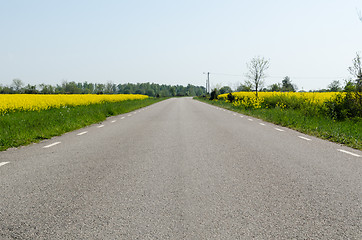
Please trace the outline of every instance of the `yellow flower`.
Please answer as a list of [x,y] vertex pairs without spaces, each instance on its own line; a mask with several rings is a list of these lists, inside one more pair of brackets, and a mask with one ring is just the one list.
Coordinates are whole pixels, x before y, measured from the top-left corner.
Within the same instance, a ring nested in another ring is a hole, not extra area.
[[128,100],[145,99],[149,97],[145,95],[131,94],[100,95],[88,94],[56,95],[27,94],[0,94],[0,114],[2,115],[10,112],[21,111],[38,111],[45,110],[53,108],[65,108],[70,106],[74,106],[95,104],[107,102],[118,102]]

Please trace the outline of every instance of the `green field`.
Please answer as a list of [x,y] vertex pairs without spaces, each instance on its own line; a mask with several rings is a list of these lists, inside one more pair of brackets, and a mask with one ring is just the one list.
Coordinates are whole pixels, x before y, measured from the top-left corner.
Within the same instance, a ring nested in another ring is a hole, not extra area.
[[163,100],[166,98],[149,98],[142,100],[133,100],[111,103],[110,102],[85,106],[81,106],[51,109],[38,112],[36,111],[27,111],[10,113],[0,117],[0,152],[9,148],[21,146],[40,141],[44,139],[48,139],[55,136],[84,127],[91,124],[103,121],[110,116],[126,113],[155,103]]
[[360,118],[348,119],[337,121],[319,114],[313,115],[306,115],[303,111],[292,109],[266,108],[254,109],[245,109],[233,106],[233,105],[224,101],[211,101],[204,98],[194,98],[196,99],[220,107],[244,114],[256,117],[264,120],[273,123],[293,129],[303,133],[315,136],[351,147],[357,149],[362,150],[362,121]]

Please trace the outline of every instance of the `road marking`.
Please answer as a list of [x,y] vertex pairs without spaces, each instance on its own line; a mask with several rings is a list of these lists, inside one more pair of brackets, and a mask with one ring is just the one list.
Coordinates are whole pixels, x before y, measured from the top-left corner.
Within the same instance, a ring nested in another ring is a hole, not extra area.
[[0,165],[0,167],[4,165],[10,163],[8,162],[1,162]]
[[277,128],[273,128],[276,130],[282,132],[284,132],[284,130]]
[[233,113],[234,116],[238,115],[234,113]]
[[223,111],[226,111],[224,108]]
[[124,119],[126,117],[121,117],[121,119]]
[[336,149],[339,151],[344,153],[349,154],[356,157],[362,157],[360,155],[347,151],[340,149]]
[[111,120],[111,123],[115,123],[116,121],[117,120],[113,120],[112,122]]
[[137,114],[137,112],[134,112],[134,114]]
[[254,120],[249,118],[249,119],[247,120],[252,121]]
[[79,136],[80,136],[85,134],[89,131],[85,131],[83,132],[76,134]]
[[240,118],[243,118],[245,116],[240,116]]
[[126,115],[129,117],[133,115],[131,114]]
[[301,136],[297,136],[300,138],[308,141],[311,141],[311,139]]
[[260,125],[265,126],[265,124],[263,123],[259,123]]
[[101,126],[97,126],[97,128],[101,128],[105,126],[106,125],[99,125]]
[[45,148],[49,148],[56,145],[62,143],[60,142],[56,142],[54,143],[53,143],[49,145],[42,147]]

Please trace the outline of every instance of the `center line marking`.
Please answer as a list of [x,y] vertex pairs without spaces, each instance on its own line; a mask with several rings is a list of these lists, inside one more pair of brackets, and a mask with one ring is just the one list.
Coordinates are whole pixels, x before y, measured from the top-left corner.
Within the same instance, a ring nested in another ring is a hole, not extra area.
[[126,117],[121,117],[121,119],[124,119]]
[[311,141],[311,139],[301,136],[297,136],[300,138],[308,141]]
[[113,120],[112,122],[111,120],[111,123],[115,123],[116,121],[117,120]]
[[347,151],[340,149],[336,149],[339,151],[344,153],[349,154],[356,157],[362,157],[360,155]]
[[277,128],[273,128],[276,130],[282,132],[284,132],[284,130]]
[[240,118],[243,118],[245,116],[240,116]]
[[126,115],[129,117],[133,115],[131,114]]
[[97,128],[101,128],[105,126],[106,125],[99,125],[101,126],[97,126]]
[[252,121],[254,120],[249,118],[249,119],[247,120]]
[[83,132],[76,134],[79,136],[80,136],[85,134],[89,131],[85,131]]
[[260,125],[265,126],[265,124],[263,123],[259,123]]
[[233,113],[234,116],[238,115],[234,113]]
[[60,142],[56,142],[54,143],[53,143],[49,145],[42,147],[45,148],[49,148],[56,145],[62,143]]
[[0,167],[4,165],[10,163],[8,162],[1,162],[0,165]]

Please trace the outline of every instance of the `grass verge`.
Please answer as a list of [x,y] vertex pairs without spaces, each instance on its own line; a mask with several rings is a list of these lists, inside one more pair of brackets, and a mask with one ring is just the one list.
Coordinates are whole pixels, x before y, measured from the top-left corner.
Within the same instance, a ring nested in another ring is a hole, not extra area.
[[58,136],[66,132],[72,131],[104,120],[110,116],[126,113],[152,104],[163,100],[166,98],[149,98],[142,100],[133,100],[111,103],[96,104],[85,106],[69,107],[57,109],[51,109],[38,112],[17,112],[8,114],[0,117],[0,151],[3,151],[9,148],[25,145],[45,139],[48,139],[54,136]]
[[357,149],[362,150],[362,119],[352,119],[341,121],[335,121],[329,118],[317,115],[313,116],[307,116],[300,111],[289,109],[280,109],[276,108],[270,109],[256,109],[246,110],[232,105],[223,101],[212,101],[202,98],[194,98],[197,100],[201,101],[227,109],[247,115],[253,116],[269,122],[290,128],[306,134],[311,135],[348,146]]

